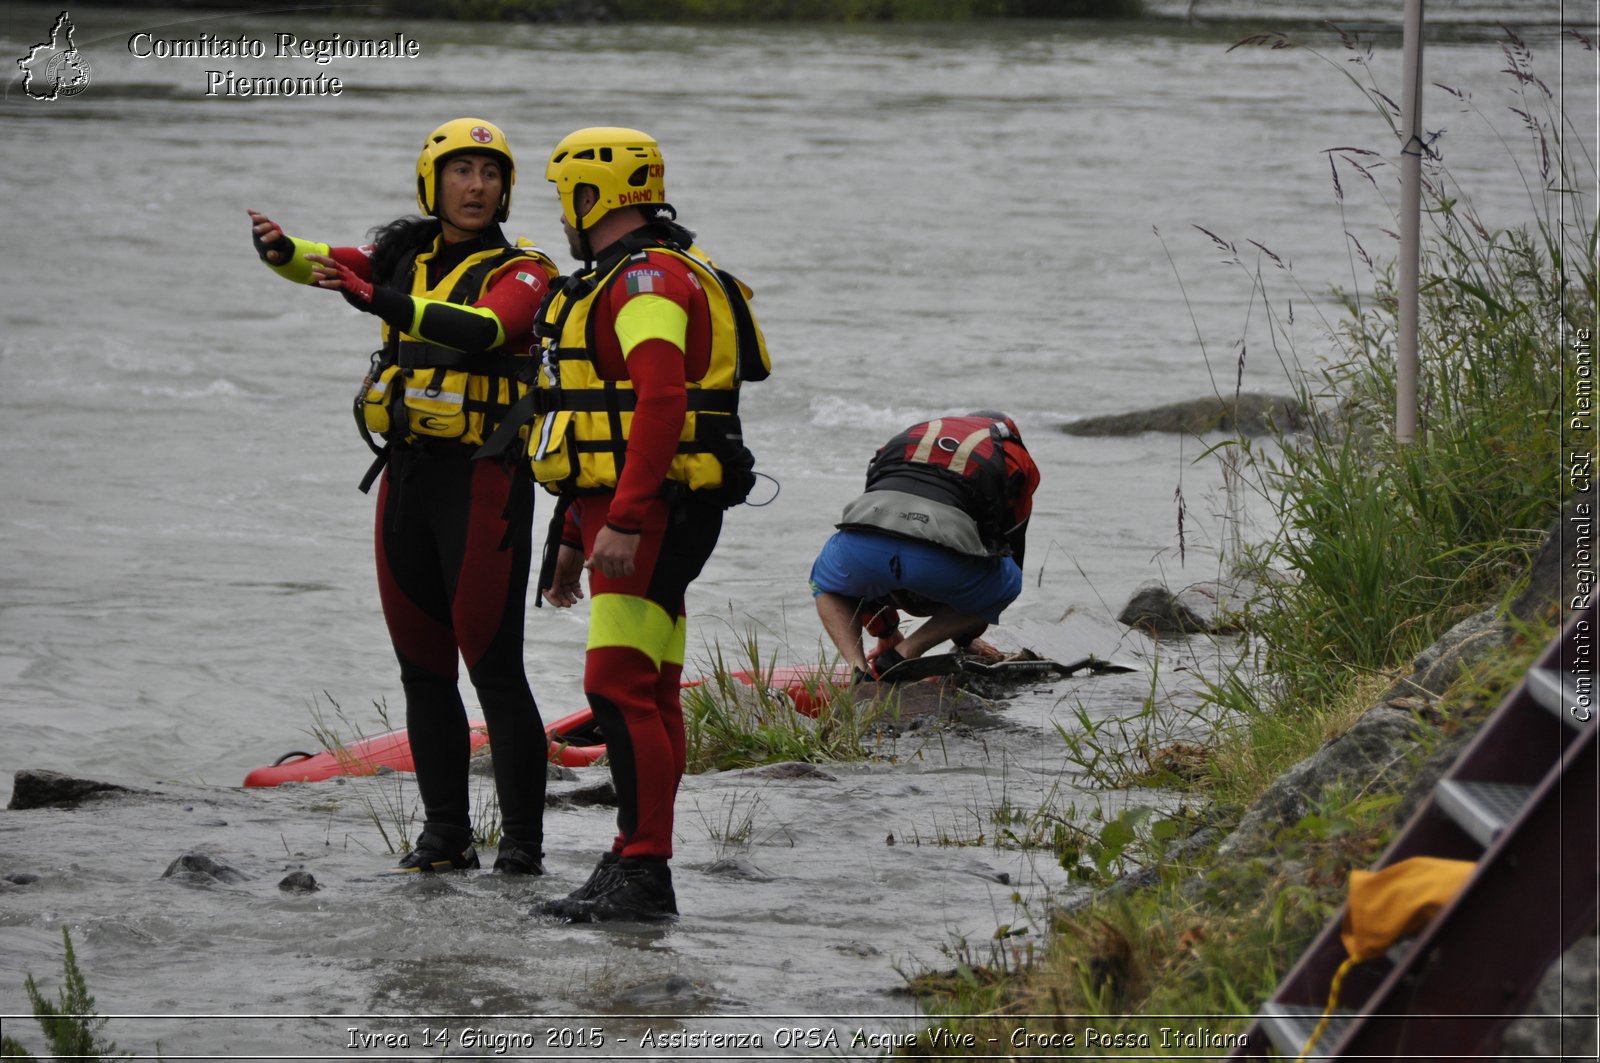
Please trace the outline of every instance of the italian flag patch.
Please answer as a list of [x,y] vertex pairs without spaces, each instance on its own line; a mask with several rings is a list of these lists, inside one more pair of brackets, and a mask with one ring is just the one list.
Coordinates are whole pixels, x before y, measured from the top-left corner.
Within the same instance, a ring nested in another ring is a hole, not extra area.
[[625,279],[628,295],[634,295],[658,292],[657,278],[661,275],[653,271],[637,271],[628,274]]

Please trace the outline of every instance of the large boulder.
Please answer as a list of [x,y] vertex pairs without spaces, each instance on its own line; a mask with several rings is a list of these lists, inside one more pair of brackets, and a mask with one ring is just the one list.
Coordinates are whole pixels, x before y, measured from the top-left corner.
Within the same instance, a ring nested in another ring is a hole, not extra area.
[[1375,793],[1398,791],[1409,780],[1405,755],[1414,747],[1417,725],[1412,714],[1382,704],[1367,711],[1347,732],[1325,744],[1318,752],[1297,764],[1275,781],[1244,815],[1235,831],[1219,845],[1218,853],[1223,859],[1256,856],[1270,851],[1277,832],[1300,821],[1317,807],[1326,791],[1340,783]]
[[15,772],[12,797],[7,807],[11,810],[21,810],[47,808],[75,808],[88,800],[105,798],[134,792],[127,787],[95,780],[77,778],[46,769],[25,769]]
[[1119,436],[1155,432],[1198,434],[1217,432],[1254,436],[1269,434],[1273,431],[1293,432],[1307,427],[1309,423],[1305,408],[1297,398],[1255,394],[1239,394],[1237,398],[1212,396],[1119,414],[1086,418],[1062,426],[1065,433],[1080,436]]

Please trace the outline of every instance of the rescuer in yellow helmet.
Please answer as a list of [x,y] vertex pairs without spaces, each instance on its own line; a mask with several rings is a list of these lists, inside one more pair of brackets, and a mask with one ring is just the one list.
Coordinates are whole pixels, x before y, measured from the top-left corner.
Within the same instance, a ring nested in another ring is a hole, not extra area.
[[562,608],[582,598],[581,573],[589,572],[590,619],[584,689],[605,740],[618,799],[618,833],[586,883],[542,911],[568,921],[669,920],[678,913],[670,872],[675,794],[685,768],[685,733],[679,694],[686,639],[685,592],[714,550],[726,508],[743,500],[754,482],[753,459],[743,444],[737,404],[740,382],[763,379],[771,369],[761,332],[749,310],[747,289],[701,252],[666,200],[663,156],[654,140],[636,129],[584,128],[563,139],[552,153],[545,175],[557,188],[570,249],[586,266],[545,304],[540,332],[547,347],[541,387],[548,393],[530,438],[534,475],[568,507],[549,572],[540,575],[546,601]]
[[472,458],[530,386],[534,320],[557,269],[546,254],[523,241],[513,247],[499,226],[509,215],[515,170],[512,152],[501,129],[479,118],[460,118],[442,124],[425,138],[416,165],[416,195],[424,217],[404,217],[374,230],[371,244],[341,248],[290,237],[268,217],[250,210],[255,248],[268,267],[290,280],[339,291],[353,307],[381,318],[382,341],[354,403],[358,429],[377,455],[362,490],[382,473],[375,517],[379,593],[405,693],[406,725],[425,817],[421,834],[399,863],[402,870],[428,872],[478,867],[468,794],[469,724],[456,684],[462,659],[479,698],[492,747],[502,827],[496,871],[541,875],[546,746],[544,727],[523,669],[523,622],[531,553],[532,493],[526,466]]

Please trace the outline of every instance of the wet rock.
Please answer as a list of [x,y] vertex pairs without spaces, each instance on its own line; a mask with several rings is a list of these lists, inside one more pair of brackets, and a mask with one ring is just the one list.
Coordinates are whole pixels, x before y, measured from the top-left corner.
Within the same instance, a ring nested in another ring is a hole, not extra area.
[[781,762],[746,771],[745,776],[775,779],[810,779],[820,781],[837,781],[837,777],[831,774],[814,764],[799,762]]
[[11,810],[20,810],[44,808],[75,808],[88,799],[99,799],[137,792],[130,788],[100,781],[77,778],[53,771],[41,769],[24,769],[15,773],[12,797],[7,807]]
[[1579,573],[1594,569],[1591,562],[1578,556],[1579,545],[1593,542],[1597,512],[1596,485],[1591,483],[1590,490],[1571,499],[1559,519],[1547,532],[1542,546],[1531,564],[1528,585],[1509,606],[1511,614],[1523,621],[1552,617],[1559,608],[1566,607],[1583,592],[1578,580]]
[[39,881],[39,875],[25,872],[8,873],[0,878],[2,880],[13,885],[20,886],[30,885]]
[[1499,617],[1498,609],[1491,608],[1460,621],[1414,659],[1412,672],[1393,685],[1380,699],[1391,703],[1421,694],[1436,696],[1442,693],[1469,668],[1506,644],[1512,635],[1511,626]]
[[773,880],[773,876],[764,871],[746,858],[737,856],[720,858],[706,867],[705,874],[738,880],[763,882]]
[[1600,944],[1594,935],[1580,939],[1551,967],[1535,991],[1524,1016],[1507,1026],[1499,1059],[1595,1060],[1597,1050],[1596,1002],[1600,984]]
[[280,890],[293,893],[312,893],[322,888],[312,874],[303,870],[296,870],[285,876],[277,885]]
[[1265,435],[1276,429],[1288,432],[1301,430],[1310,424],[1304,407],[1296,398],[1256,394],[1240,394],[1237,399],[1212,396],[1119,414],[1088,418],[1064,425],[1062,431],[1075,436],[1122,436],[1153,432],[1200,434],[1212,432],[1236,433],[1247,436]]
[[547,762],[547,781],[577,781],[580,777],[576,771],[564,765],[552,762]]
[[1198,583],[1173,594],[1161,581],[1150,581],[1139,588],[1117,614],[1117,622],[1158,637],[1187,636],[1194,634],[1231,634],[1240,630],[1238,610],[1244,602],[1237,590],[1221,583]]
[[611,780],[607,777],[601,781],[582,786],[557,794],[547,794],[546,807],[553,808],[589,807],[599,805],[617,805],[617,795]]
[[[945,680],[896,683],[865,682],[857,685],[853,690],[858,706],[866,707],[877,699],[890,699],[896,718],[908,725],[918,717],[939,716],[953,716],[965,709],[976,709],[982,706],[976,698]],[[891,734],[899,730],[887,721],[879,721]]]
[[1364,787],[1368,793],[1394,792],[1410,779],[1396,769],[1405,752],[1414,745],[1417,724],[1411,715],[1381,704],[1367,711],[1348,732],[1326,743],[1317,753],[1299,763],[1274,782],[1246,813],[1235,831],[1218,847],[1218,855],[1224,859],[1258,854],[1270,848],[1275,834],[1310,814],[1326,789],[1343,781]]
[[851,941],[833,945],[833,950],[844,954],[861,958],[869,958],[881,955],[881,951],[870,944],[857,941]]
[[246,876],[233,868],[217,862],[207,855],[196,851],[191,851],[175,859],[161,877],[192,885],[231,884],[246,881]]

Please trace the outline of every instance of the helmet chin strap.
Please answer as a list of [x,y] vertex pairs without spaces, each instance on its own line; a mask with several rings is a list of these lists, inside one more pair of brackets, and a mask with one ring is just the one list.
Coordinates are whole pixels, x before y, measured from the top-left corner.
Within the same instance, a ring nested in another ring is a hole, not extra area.
[[[577,190],[575,188],[572,202],[576,223],[574,227],[578,237],[579,247],[586,271],[594,269],[595,264],[595,257],[594,250],[588,229],[584,223],[587,212],[578,213]],[[595,204],[591,205],[590,212],[598,203],[598,194]]]

